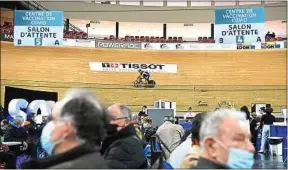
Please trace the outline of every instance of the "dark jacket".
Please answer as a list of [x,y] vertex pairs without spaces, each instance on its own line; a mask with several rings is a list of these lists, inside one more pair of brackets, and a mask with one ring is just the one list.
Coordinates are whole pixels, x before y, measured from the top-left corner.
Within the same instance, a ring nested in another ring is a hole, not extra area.
[[105,163],[104,159],[99,152],[99,149],[97,149],[88,144],[84,144],[64,153],[56,155],[43,159],[30,161],[22,166],[22,168],[27,169],[107,169],[107,165]]
[[223,165],[217,164],[209,160],[202,157],[200,157],[198,161],[197,166],[193,167],[190,168],[193,169],[229,169],[229,168]]
[[192,132],[192,128],[188,128],[190,129],[185,130],[183,137],[182,136],[181,140],[183,143]]
[[146,114],[146,112],[142,111],[141,110],[138,114],[139,119],[141,116],[145,116]]
[[136,135],[136,131],[133,125],[131,124],[126,127],[113,135],[108,136],[103,142],[101,152],[102,153],[107,164],[109,168],[118,169],[136,169],[147,168],[147,164],[146,160],[144,156],[143,146],[140,140]]
[[146,140],[146,142],[149,142],[152,136],[156,134],[157,130],[155,127],[148,127],[144,129],[144,136]]
[[[257,132],[258,128],[257,127],[257,123],[256,119],[252,118],[250,120],[249,118],[250,124],[250,132],[252,136],[252,138],[254,137],[257,138]],[[253,139],[252,139],[252,143],[254,143],[254,139]]]
[[41,125],[37,125],[34,121],[30,121],[30,123],[27,127],[28,135],[27,139],[27,143],[31,143],[35,144],[39,143],[41,135],[42,130],[44,126],[43,124]]
[[3,135],[4,141],[5,142],[22,142],[26,140],[27,136],[27,135],[26,131],[24,127],[17,127],[12,123],[10,123],[6,130],[5,130]]
[[269,114],[267,113],[263,115],[260,122],[261,122],[260,125],[261,130],[263,127],[263,125],[273,125],[274,121],[275,123],[276,121],[275,115],[274,117],[272,114]]

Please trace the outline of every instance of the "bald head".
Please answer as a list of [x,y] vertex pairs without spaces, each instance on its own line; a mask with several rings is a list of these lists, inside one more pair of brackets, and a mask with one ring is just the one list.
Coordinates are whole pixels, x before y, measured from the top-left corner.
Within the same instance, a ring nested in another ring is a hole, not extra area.
[[122,104],[114,104],[110,106],[109,106],[107,110],[108,114],[110,115],[112,119],[111,118],[110,124],[114,124],[118,125],[118,131],[127,126],[131,123],[132,115],[132,113],[130,109],[126,106]]
[[126,106],[122,104],[114,104],[110,106],[109,106],[107,110],[109,114],[113,117],[124,117],[128,119],[132,119],[132,113],[130,109]]

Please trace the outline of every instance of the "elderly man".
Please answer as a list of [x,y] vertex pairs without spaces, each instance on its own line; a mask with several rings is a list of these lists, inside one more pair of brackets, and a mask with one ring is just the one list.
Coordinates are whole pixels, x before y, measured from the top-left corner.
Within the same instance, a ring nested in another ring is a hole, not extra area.
[[114,169],[136,169],[147,168],[147,162],[144,156],[143,146],[141,142],[136,133],[135,126],[131,123],[132,113],[130,109],[127,106],[119,104],[114,104],[107,109],[108,114],[112,117],[110,124],[109,132],[107,138],[103,142],[101,151],[109,168]]
[[235,111],[230,109],[219,109],[206,115],[200,129],[200,145],[201,153],[200,158],[197,165],[195,169],[247,169],[251,169],[254,163],[254,148],[250,140],[250,132],[248,124],[246,122],[246,116],[244,113]]
[[57,103],[54,109],[50,120],[43,129],[41,136],[41,144],[44,150],[48,153],[49,157],[45,159],[32,161],[27,163],[23,168],[36,169],[71,169],[69,168],[78,169],[82,169],[86,168],[93,169],[98,169],[107,168],[106,164],[99,151],[101,140],[106,135],[105,125],[108,121],[103,109],[98,101],[93,94],[85,90],[75,89],[68,93],[63,100]]

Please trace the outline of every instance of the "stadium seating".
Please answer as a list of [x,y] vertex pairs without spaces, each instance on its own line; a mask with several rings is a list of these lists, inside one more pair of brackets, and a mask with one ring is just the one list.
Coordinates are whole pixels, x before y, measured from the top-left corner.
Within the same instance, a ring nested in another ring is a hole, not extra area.
[[[123,38],[117,38],[113,35],[108,36],[110,37],[104,37],[104,40],[122,41],[131,42],[143,42],[162,43],[180,43],[184,42],[183,37],[172,37],[164,38],[166,37],[142,36],[128,36],[128,35]],[[73,31],[63,31],[63,36],[64,38],[73,39],[86,39],[87,37],[87,33],[83,32]],[[0,25],[1,31],[1,33],[13,34],[13,23],[5,21],[3,25]],[[198,37],[198,42],[201,43],[215,43],[215,40],[211,37]],[[280,37],[275,37],[277,38],[272,38],[266,39],[266,42],[277,41],[282,41],[282,38]]]
[[73,31],[64,32],[66,31],[62,32],[64,33],[64,38],[77,39],[86,39],[87,37],[87,33],[83,32]]
[[11,22],[7,22],[5,20],[3,25],[1,25],[0,29],[1,27],[1,33],[3,33],[12,34],[13,32],[13,24]]
[[184,42],[183,37],[168,37],[168,39],[167,39],[164,37],[144,36],[125,36],[125,38],[116,38],[112,35],[108,36],[110,37],[104,37],[104,40],[115,40],[119,41],[134,42],[143,42],[160,43],[180,43]]

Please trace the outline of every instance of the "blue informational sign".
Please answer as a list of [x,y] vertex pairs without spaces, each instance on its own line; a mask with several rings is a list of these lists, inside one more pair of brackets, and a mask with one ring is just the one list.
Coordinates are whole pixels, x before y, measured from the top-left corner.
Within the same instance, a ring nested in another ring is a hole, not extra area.
[[63,33],[64,25],[63,23],[64,19],[64,15],[63,11],[42,11],[20,10],[15,10],[14,17],[14,45],[17,46],[62,46],[63,42]]
[[265,9],[262,7],[257,7],[255,8],[242,8],[224,9],[215,9],[215,24],[233,24],[252,23],[264,23],[265,21]]
[[242,43],[246,43],[265,42],[265,32],[266,34],[265,25],[265,7],[255,7],[253,8],[242,8],[220,9],[215,9],[215,16],[214,32],[216,43],[233,44]]

